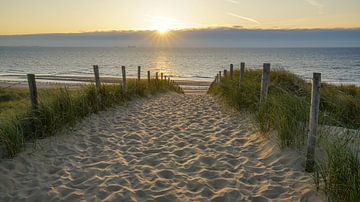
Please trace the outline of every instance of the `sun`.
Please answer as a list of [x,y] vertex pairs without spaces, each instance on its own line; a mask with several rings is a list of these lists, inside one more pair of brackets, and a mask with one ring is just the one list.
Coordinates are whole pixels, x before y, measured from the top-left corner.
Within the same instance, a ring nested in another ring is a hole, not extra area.
[[165,25],[160,25],[156,27],[156,29],[161,35],[165,35],[170,29],[171,28]]

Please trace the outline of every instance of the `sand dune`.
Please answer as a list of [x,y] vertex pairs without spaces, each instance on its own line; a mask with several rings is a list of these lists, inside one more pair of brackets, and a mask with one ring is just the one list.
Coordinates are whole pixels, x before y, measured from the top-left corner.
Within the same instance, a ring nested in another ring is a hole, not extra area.
[[279,201],[322,200],[314,190],[312,177],[302,172],[302,160],[295,152],[278,150],[275,144],[271,143],[256,133],[248,116],[223,111],[214,98],[204,95],[188,95],[166,94],[136,101],[125,107],[121,107],[94,115],[84,120],[64,135],[41,140],[36,150],[29,148],[12,160],[2,160],[0,164],[0,201],[56,201],[60,200],[71,201],[85,200],[90,201],[234,201],[265,201],[272,200]]

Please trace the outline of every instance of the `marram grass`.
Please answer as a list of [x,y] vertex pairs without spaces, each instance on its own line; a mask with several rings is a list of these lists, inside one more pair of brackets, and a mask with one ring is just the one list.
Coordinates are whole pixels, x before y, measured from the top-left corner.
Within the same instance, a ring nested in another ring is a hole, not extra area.
[[[259,130],[264,133],[275,130],[278,142],[281,147],[292,147],[298,149],[304,153],[306,146],[311,96],[311,84],[294,74],[284,70],[279,70],[271,71],[269,93],[266,102],[259,103],[260,98],[261,70],[250,69],[245,72],[245,76],[241,88],[239,88],[239,71],[234,72],[234,80],[230,80],[229,75],[225,80],[224,76],[219,83],[214,83],[209,90],[208,93],[212,95],[219,96],[223,101],[239,110],[246,110],[253,113]],[[355,201],[359,198],[360,188],[359,159],[353,152],[348,149],[349,145],[347,141],[333,140],[321,141],[326,143],[318,146],[326,148],[324,154],[328,161],[321,161],[317,160],[317,167],[314,175],[317,182],[325,182],[325,189],[335,201]],[[334,85],[322,83],[320,107],[319,124],[322,125],[336,126],[360,131],[360,87],[353,85]],[[357,146],[358,151],[360,146]]]
[[146,80],[138,82],[134,80],[129,80],[127,84],[127,89],[123,90],[121,85],[115,84],[101,85],[100,96],[97,96],[94,85],[85,86],[78,89],[69,89],[65,88],[53,89],[38,89],[39,108],[35,117],[32,116],[27,89],[1,89],[2,97],[0,97],[0,149],[4,146],[8,157],[12,157],[22,150],[26,141],[32,141],[54,135],[58,131],[66,126],[70,126],[74,124],[82,118],[105,109],[121,104],[134,98],[156,93],[169,91],[182,92],[178,87],[165,81],[160,81],[151,80],[150,85]]

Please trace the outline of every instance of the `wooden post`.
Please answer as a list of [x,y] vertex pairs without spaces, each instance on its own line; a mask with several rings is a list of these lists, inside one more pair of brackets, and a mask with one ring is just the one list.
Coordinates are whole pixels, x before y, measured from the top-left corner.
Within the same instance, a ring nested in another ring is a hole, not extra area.
[[167,80],[167,76],[165,74],[164,78],[165,82]]
[[233,80],[233,64],[230,64],[230,79]]
[[227,76],[227,70],[226,69],[222,72],[224,72],[224,77],[226,80]]
[[156,72],[156,80],[158,80],[158,72]]
[[313,73],[312,91],[311,104],[310,113],[309,126],[308,139],[307,148],[306,163],[305,170],[308,172],[312,172],[314,168],[315,160],[314,161],[315,154],[316,140],[319,111],[320,99],[321,77],[321,73]]
[[215,82],[218,83],[218,82],[219,78],[218,80],[219,74],[217,74],[215,78]]
[[30,98],[31,100],[32,118],[31,123],[32,121],[31,128],[34,135],[36,134],[37,124],[36,117],[37,119],[38,111],[38,107],[37,90],[35,78],[35,75],[33,74],[28,74],[27,77],[28,81]]
[[219,71],[219,82],[221,79],[222,71]]
[[269,84],[270,67],[270,63],[264,63],[263,66],[262,79],[261,83],[261,87],[260,102],[262,102],[266,101],[268,92]]
[[27,78],[29,87],[30,96],[32,109],[32,114],[35,119],[38,109],[38,105],[37,92],[37,88],[36,84],[35,75],[33,74],[27,74]]
[[123,86],[123,90],[126,91],[126,86],[127,88],[126,83],[127,85],[126,76],[126,70],[125,66],[122,66],[122,76],[123,80],[122,84]]
[[141,77],[141,66],[138,66],[138,81],[140,81]]
[[170,85],[170,77],[168,77],[168,82]]
[[161,80],[163,80],[163,73],[161,73]]
[[150,75],[150,71],[147,71],[148,84],[149,82],[150,84],[151,79]]
[[240,67],[239,83],[239,88],[241,88],[242,82],[243,84],[245,69],[245,63],[243,62],[241,62]]
[[101,85],[99,73],[98,65],[94,65],[93,68],[95,80],[96,90],[96,94],[99,96],[100,91],[101,87]]

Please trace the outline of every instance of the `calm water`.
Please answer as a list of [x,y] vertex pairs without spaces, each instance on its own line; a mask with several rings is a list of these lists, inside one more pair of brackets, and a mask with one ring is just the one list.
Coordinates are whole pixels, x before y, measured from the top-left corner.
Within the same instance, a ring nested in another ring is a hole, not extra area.
[[306,78],[311,78],[312,72],[321,72],[323,80],[330,82],[353,83],[360,83],[360,48],[248,48],[231,49],[221,48],[203,48],[163,49],[141,48],[56,48],[34,47],[0,47],[0,75],[22,75],[29,73],[55,75],[92,75],[92,64],[99,64],[101,75],[121,76],[121,65],[127,66],[129,76],[135,76],[138,64],[143,67],[145,77],[145,70],[158,71],[177,78],[193,80],[210,80],[220,70],[232,63],[237,67],[240,62],[244,61],[249,68],[260,68],[264,62],[270,62],[273,68],[278,67],[289,70]]

